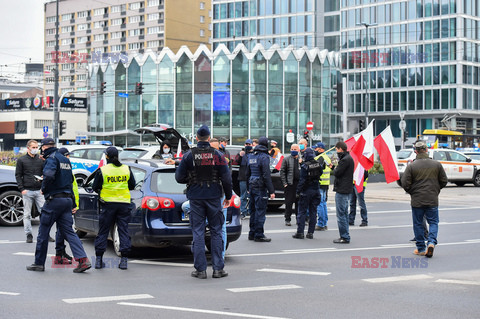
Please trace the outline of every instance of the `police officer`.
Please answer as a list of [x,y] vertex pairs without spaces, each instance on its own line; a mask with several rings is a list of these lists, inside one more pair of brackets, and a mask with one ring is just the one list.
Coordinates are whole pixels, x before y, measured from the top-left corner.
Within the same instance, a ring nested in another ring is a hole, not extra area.
[[107,246],[107,240],[109,232],[113,223],[116,222],[120,240],[120,244],[121,260],[118,267],[123,270],[127,269],[127,256],[131,246],[130,238],[128,230],[128,224],[130,220],[131,212],[131,201],[130,190],[135,189],[135,179],[130,167],[119,162],[117,148],[111,146],[104,150],[107,161],[107,165],[101,167],[97,172],[92,186],[93,190],[100,195],[101,210],[99,218],[99,231],[94,243],[96,256],[95,269],[100,269],[106,266],[102,259]]
[[221,278],[229,275],[224,269],[224,261],[222,257],[223,244],[222,235],[222,225],[224,221],[224,216],[222,210],[222,188],[225,195],[223,206],[229,206],[232,195],[232,186],[231,177],[227,162],[223,154],[210,146],[210,132],[205,124],[198,129],[196,138],[198,142],[196,146],[185,154],[176,171],[176,182],[187,185],[187,197],[190,202],[190,220],[193,236],[192,250],[194,257],[194,265],[195,269],[190,276],[202,279],[206,279],[207,260],[205,254],[205,223],[208,218],[211,236],[211,249],[213,273],[213,278]]
[[[307,211],[309,212],[315,212],[320,202],[319,179],[323,172],[324,163],[322,159],[318,161],[314,159],[315,154],[311,148],[307,148],[303,154],[303,162],[300,171],[300,179],[297,188],[297,194],[299,197],[299,206],[297,220],[297,232],[291,237],[303,240],[304,237],[305,222]],[[309,216],[309,222],[308,231],[306,237],[312,240],[316,224],[316,213],[311,213]]]
[[270,157],[268,153],[268,140],[266,137],[262,137],[258,140],[258,144],[254,149],[254,153],[249,156],[247,168],[247,185],[250,195],[250,229],[248,239],[257,242],[269,242],[272,240],[264,235],[264,225],[266,218],[265,214],[266,214],[268,195],[269,193],[271,199],[275,199],[274,187],[271,179],[270,162]]
[[72,209],[76,207],[74,200],[74,195],[72,190],[73,176],[70,161],[58,152],[54,140],[50,138],[47,138],[42,141],[42,147],[43,157],[46,159],[43,171],[43,180],[41,189],[46,201],[43,207],[41,216],[35,255],[35,263],[27,267],[27,270],[36,271],[44,271],[44,266],[47,254],[49,233],[52,226],[55,222],[66,239],[69,243],[74,256],[78,263],[77,267],[72,272],[79,273],[91,268],[91,265],[87,257],[80,240],[73,230]]
[[325,146],[323,142],[318,142],[315,146],[315,154],[317,155],[315,158],[318,162],[322,157],[325,164],[326,164],[320,177],[320,203],[317,208],[317,213],[318,217],[317,224],[315,230],[325,231],[328,229],[327,224],[328,220],[327,207],[327,199],[328,191],[330,183],[330,176],[331,170],[329,166],[331,164],[331,160],[325,152]]

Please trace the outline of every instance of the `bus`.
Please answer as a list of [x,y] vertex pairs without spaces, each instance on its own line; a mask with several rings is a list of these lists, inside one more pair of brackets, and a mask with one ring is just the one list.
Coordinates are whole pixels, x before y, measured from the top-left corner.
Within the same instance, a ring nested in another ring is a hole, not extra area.
[[438,147],[451,148],[449,149],[467,148],[480,147],[480,135],[464,134],[461,132],[449,130],[437,129],[425,129],[422,136],[420,138],[427,141],[427,145],[432,146],[438,139]]

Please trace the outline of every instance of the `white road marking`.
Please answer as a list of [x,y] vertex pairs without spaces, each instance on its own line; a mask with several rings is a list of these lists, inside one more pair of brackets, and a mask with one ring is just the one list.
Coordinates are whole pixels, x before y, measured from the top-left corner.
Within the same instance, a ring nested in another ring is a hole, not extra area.
[[410,247],[413,245],[411,244],[389,244],[385,245],[380,245],[383,247],[393,248],[398,247]]
[[227,290],[233,292],[250,292],[265,291],[280,290],[293,289],[297,289],[302,288],[301,286],[290,284],[292,285],[286,285],[266,286],[251,287],[239,288],[230,288],[225,290]]
[[154,265],[164,266],[181,267],[189,267],[189,268],[193,267],[193,264],[178,263],[168,262],[164,262],[149,260],[131,260],[133,261],[129,261],[129,263],[139,264]]
[[131,295],[113,296],[98,297],[78,298],[66,299],[62,299],[63,302],[71,304],[86,303],[102,302],[115,301],[129,300],[136,299],[145,299],[154,298],[154,297],[148,294],[139,294],[135,295]]
[[397,276],[391,277],[370,278],[368,279],[361,279],[364,281],[372,283],[378,283],[393,282],[404,281],[417,280],[430,279],[434,277],[427,275],[420,274],[422,275]]
[[480,285],[480,282],[478,281],[473,281],[457,280],[443,279],[439,279],[434,282],[443,283],[457,284],[466,285]]
[[271,319],[289,319],[284,317],[277,317],[257,315],[241,313],[237,313],[211,310],[179,307],[167,306],[160,305],[144,304],[124,302],[117,303],[120,305],[140,307],[160,309],[180,311],[189,312],[201,313],[206,314],[211,314],[223,316],[239,317],[246,318]]
[[1,292],[0,290],[0,295],[8,295],[15,296],[20,295],[20,293],[8,292]]
[[[13,253],[13,255],[24,256],[35,256],[35,253],[29,252],[15,252],[17,253]],[[51,254],[47,254],[47,257],[52,257],[56,255]]]
[[4,240],[0,240],[0,244],[12,244],[21,243],[25,243],[24,239],[23,241],[16,241]]
[[262,269],[257,269],[257,271],[262,272],[268,272],[279,273],[292,274],[307,275],[322,276],[326,276],[332,274],[329,272],[323,272],[303,271],[294,270],[280,269],[272,269],[264,268]]

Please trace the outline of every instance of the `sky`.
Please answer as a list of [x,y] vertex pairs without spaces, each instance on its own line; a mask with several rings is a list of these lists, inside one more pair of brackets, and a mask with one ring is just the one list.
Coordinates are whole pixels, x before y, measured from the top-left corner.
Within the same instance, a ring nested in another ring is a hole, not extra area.
[[15,74],[24,70],[24,63],[43,63],[44,41],[44,6],[45,0],[0,0],[0,75],[6,76],[9,74]]

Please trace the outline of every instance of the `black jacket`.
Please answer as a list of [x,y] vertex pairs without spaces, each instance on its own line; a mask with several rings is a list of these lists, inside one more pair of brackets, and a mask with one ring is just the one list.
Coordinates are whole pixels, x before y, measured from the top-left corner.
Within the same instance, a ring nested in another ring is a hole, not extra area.
[[354,165],[354,161],[348,152],[338,153],[339,160],[338,164],[335,168],[332,173],[335,177],[334,186],[334,191],[341,194],[350,194],[353,190],[352,186],[353,182]]
[[26,189],[29,190],[40,190],[41,186],[41,181],[35,181],[34,175],[43,176],[43,169],[44,161],[37,155],[31,157],[28,153],[17,160],[15,175],[19,190],[22,191]]
[[[300,176],[300,165],[298,162],[299,157],[295,158],[293,156],[289,155],[289,156],[285,157],[282,163],[280,171],[280,175],[282,183],[282,185],[287,185],[285,184],[292,185],[298,183]],[[295,175],[294,168],[294,162],[297,161],[297,166],[298,170]],[[295,177],[297,178],[295,181]]]
[[236,155],[235,161],[238,163],[239,167],[238,176],[237,180],[240,181],[245,181],[247,180],[246,173],[248,161],[248,156],[253,153],[251,152],[247,152],[243,149],[241,150],[245,152],[246,153],[242,156],[241,157],[240,153]]

